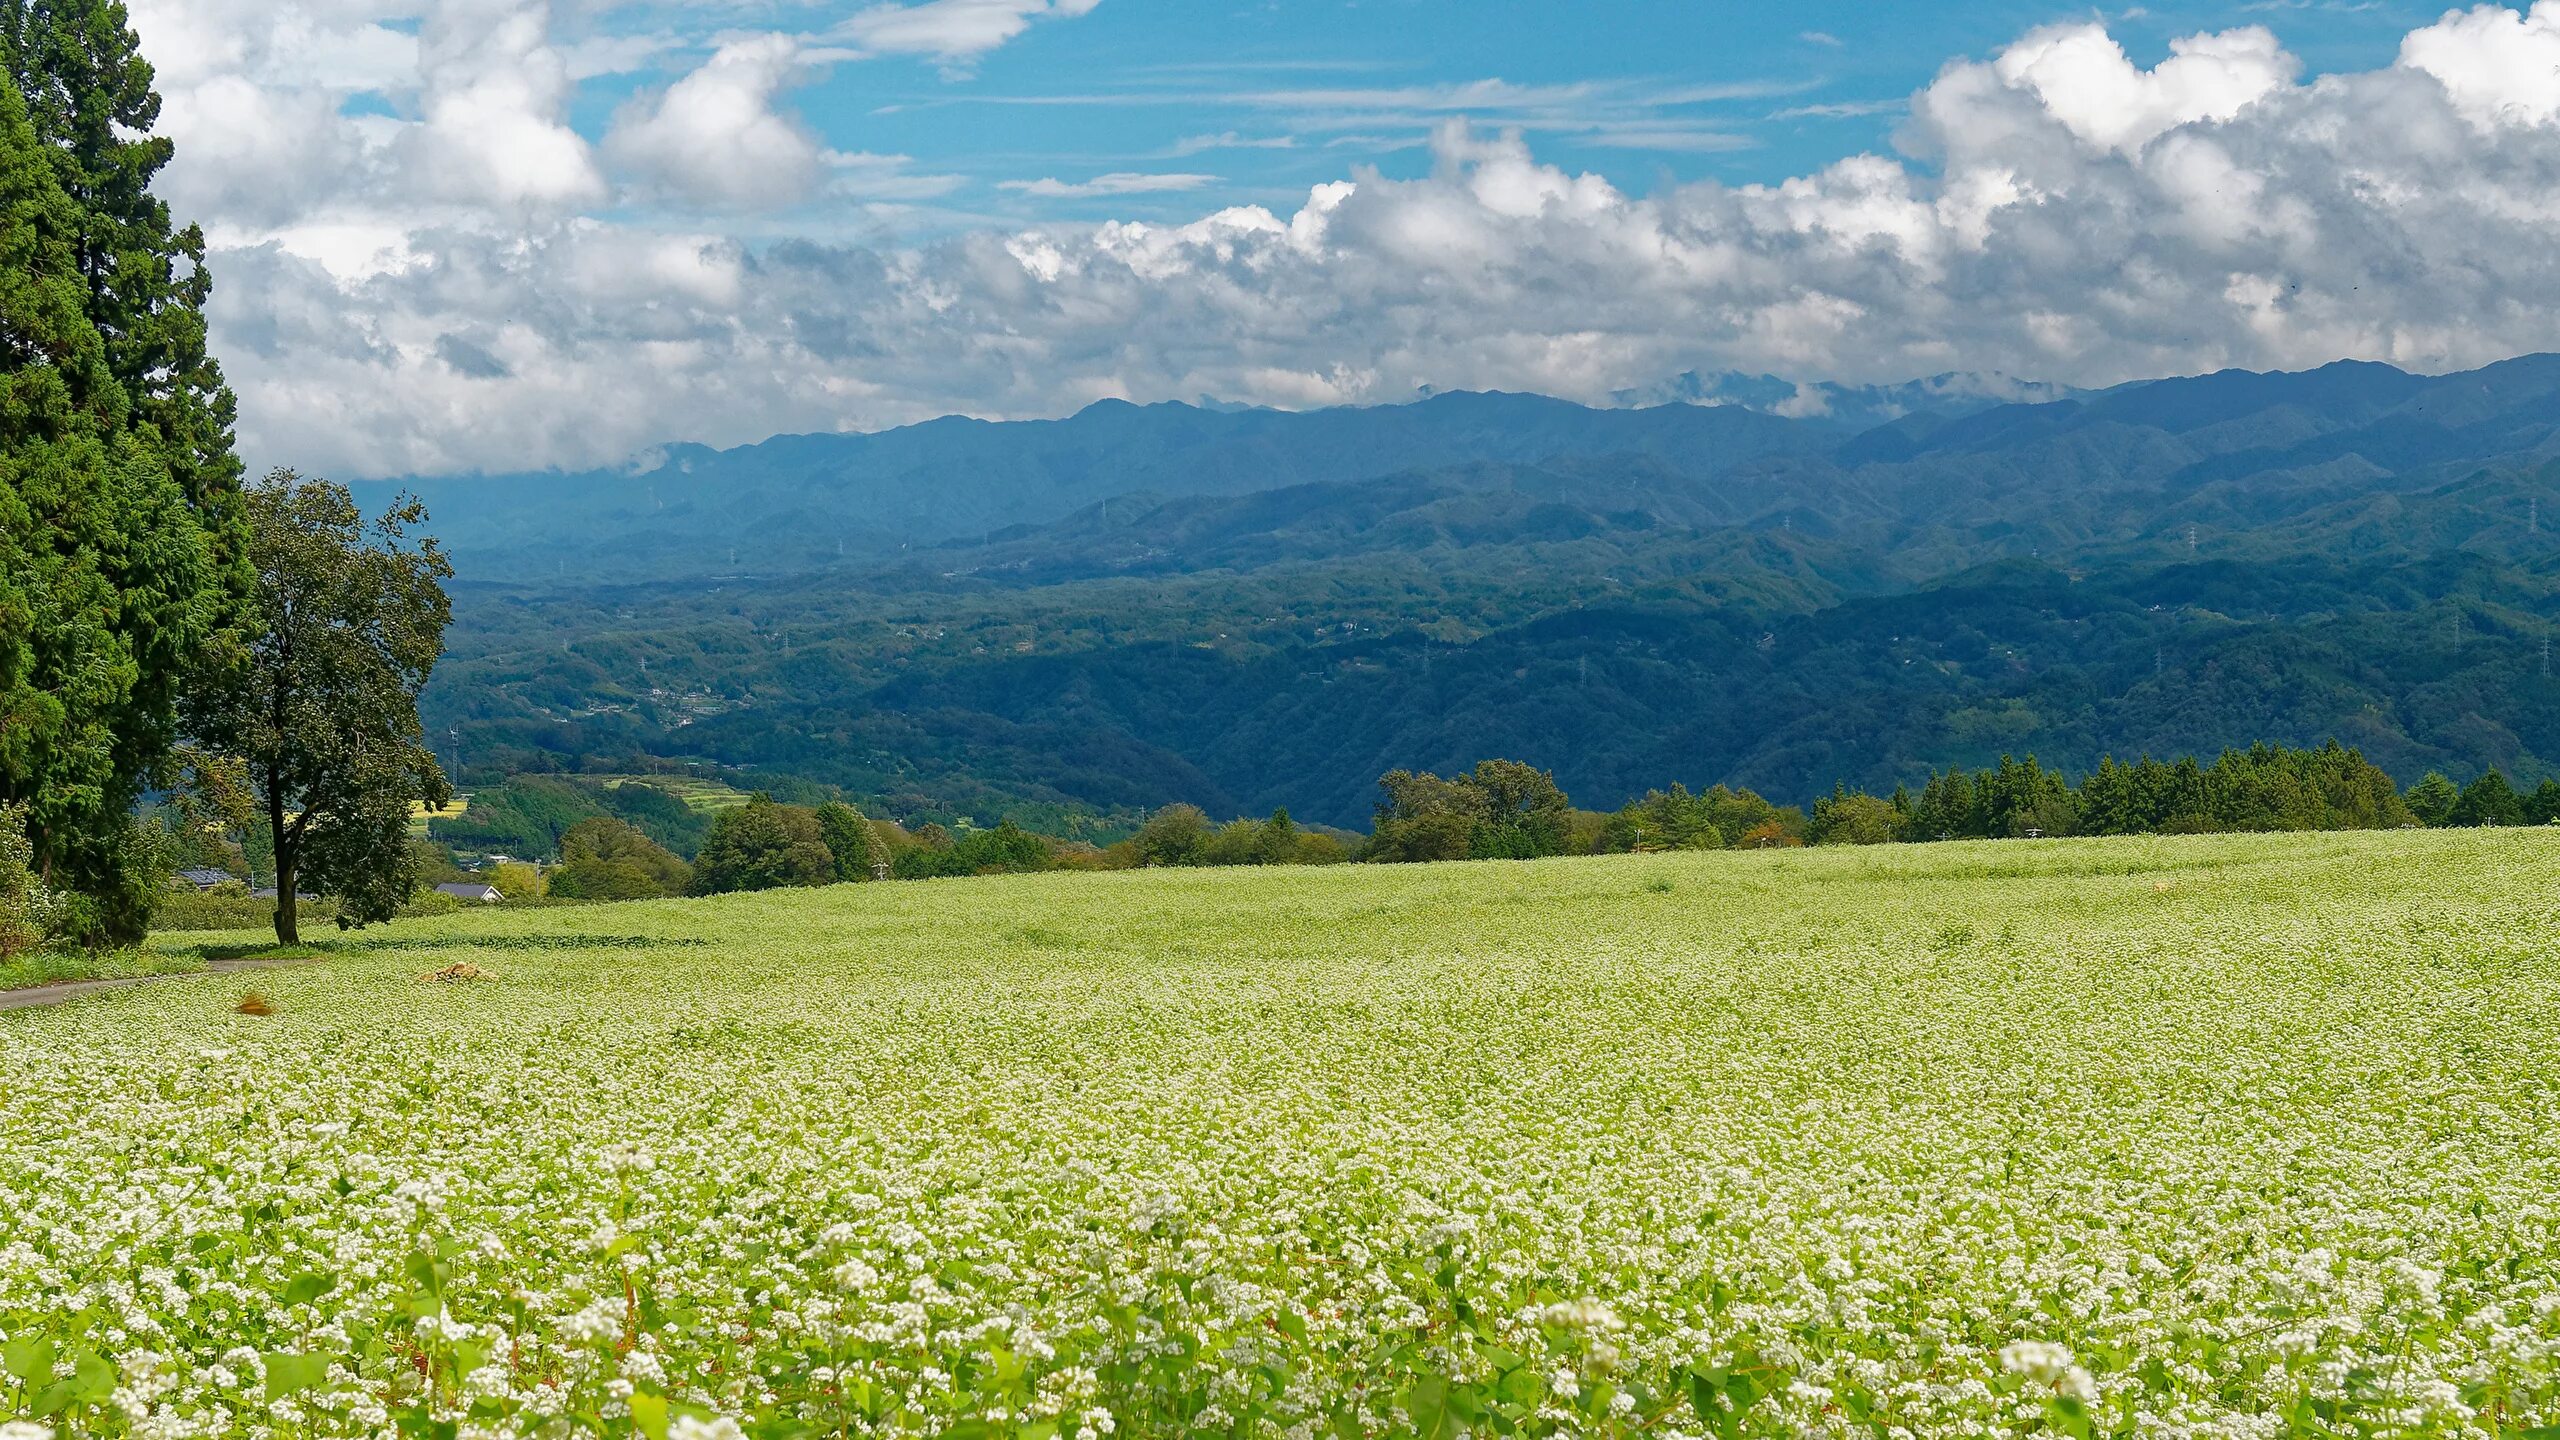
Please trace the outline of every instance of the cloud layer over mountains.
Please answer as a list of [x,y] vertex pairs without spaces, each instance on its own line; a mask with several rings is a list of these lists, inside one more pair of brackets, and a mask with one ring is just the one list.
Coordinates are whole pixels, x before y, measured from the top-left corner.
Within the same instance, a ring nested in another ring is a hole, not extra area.
[[1532,389],[1592,401],[1693,369],[1871,382],[1985,369],[2085,385],[2228,366],[2297,368],[2349,356],[2447,370],[2560,344],[2560,0],[2459,11],[2406,36],[2393,66],[2313,79],[2265,28],[2192,36],[2146,71],[2093,22],[2033,31],[1988,60],[1952,62],[1913,101],[1897,155],[1861,154],[1775,186],[1670,185],[1644,195],[1542,162],[1523,138],[1449,120],[1420,179],[1356,168],[1291,207],[1230,207],[1181,226],[1114,223],[882,237],[872,200],[931,196],[949,185],[896,157],[831,151],[788,108],[808,69],[892,49],[958,68],[1034,26],[1081,16],[1096,0],[945,0],[864,10],[827,32],[728,35],[671,84],[633,94],[593,139],[572,124],[581,85],[656,63],[648,37],[570,41],[544,0],[134,0],[181,154],[162,188],[213,239],[219,349],[239,390],[251,456],[347,476],[608,463],[666,439],[735,443],[786,430],[871,429],[954,411],[1004,417],[1063,414],[1098,398],[1225,398],[1292,407],[1408,398],[1420,387]]

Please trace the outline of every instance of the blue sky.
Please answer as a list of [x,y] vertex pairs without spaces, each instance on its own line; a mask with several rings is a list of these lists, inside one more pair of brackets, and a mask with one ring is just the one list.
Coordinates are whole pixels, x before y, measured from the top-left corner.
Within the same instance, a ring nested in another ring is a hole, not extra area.
[[[1287,204],[1357,164],[1408,177],[1429,170],[1429,129],[1452,115],[1525,128],[1543,160],[1604,174],[1633,192],[1682,181],[1777,182],[1862,150],[1890,149],[1908,99],[1952,59],[1984,55],[2041,25],[2100,17],[2139,64],[2156,64],[2174,36],[2247,25],[2270,25],[2313,73],[2369,69],[2390,62],[2403,34],[2442,7],[2377,3],[2160,4],[2116,12],[2023,0],[1946,4],[1764,3],[1700,0],[1567,4],[1522,0],[1316,0],[1252,4],[1111,0],[1076,19],[1035,22],[1009,43],[956,67],[931,57],[888,56],[830,65],[792,99],[799,113],[838,150],[911,155],[920,169],[970,181],[910,223],[929,226],[977,218],[1184,219],[1220,203]],[[628,95],[661,79],[643,72],[589,92],[578,109],[581,127],[599,136]],[[1143,176],[1169,188],[1060,196],[1000,187],[1053,180],[1072,188],[1106,175]],[[639,11],[613,17],[619,33],[720,33],[679,12]]]
[[788,431],[875,429],[953,413],[1002,419],[1062,415],[1102,399],[1383,405],[1450,388],[1533,390],[1597,403],[1699,396],[1688,375],[1775,376],[1818,405],[1814,382],[2110,383],[2229,367],[2293,370],[2351,357],[2441,373],[2560,344],[2560,0],[2480,0],[2453,10],[2386,0],[2174,1],[2116,12],[2016,0],[1961,4],[1315,0],[1252,4],[1109,0],[128,0],[178,148],[160,192],[210,237],[214,330],[253,458],[349,476],[627,464],[674,440],[733,445]]

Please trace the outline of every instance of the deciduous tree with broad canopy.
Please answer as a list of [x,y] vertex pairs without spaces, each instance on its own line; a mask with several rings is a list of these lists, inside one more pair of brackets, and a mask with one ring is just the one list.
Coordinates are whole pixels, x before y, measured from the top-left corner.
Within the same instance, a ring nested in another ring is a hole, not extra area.
[[442,584],[453,570],[432,538],[411,538],[427,516],[414,500],[398,504],[369,524],[345,487],[279,470],[246,492],[257,581],[244,655],[214,657],[196,697],[195,733],[205,744],[244,759],[273,840],[278,941],[298,944],[297,888],[337,897],[342,925],[384,921],[411,898],[419,877],[407,834],[413,803],[441,806],[450,796],[449,785],[424,741],[415,705],[440,652],[451,609]]

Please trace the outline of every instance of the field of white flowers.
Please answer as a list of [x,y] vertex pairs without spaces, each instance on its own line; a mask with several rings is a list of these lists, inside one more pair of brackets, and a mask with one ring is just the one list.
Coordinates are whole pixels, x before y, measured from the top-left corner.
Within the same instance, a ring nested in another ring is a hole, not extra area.
[[[0,1020],[0,1436],[764,1436],[2008,1435],[2560,1434],[2560,835],[2450,834],[2037,843],[1435,867],[1023,877],[444,919],[353,937],[319,966],[255,976],[275,1014],[234,1014],[246,977],[182,979]],[[446,986],[419,977],[460,960],[492,978]]]

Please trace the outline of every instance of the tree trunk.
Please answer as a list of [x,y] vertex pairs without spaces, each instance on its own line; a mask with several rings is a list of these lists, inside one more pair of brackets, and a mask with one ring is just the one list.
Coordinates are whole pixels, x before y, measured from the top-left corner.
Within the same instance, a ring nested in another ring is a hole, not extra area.
[[297,837],[290,833],[284,816],[282,790],[271,783],[268,789],[268,805],[273,845],[277,897],[274,915],[274,927],[280,946],[299,946],[297,903]]
[[296,864],[280,855],[277,864],[277,898],[274,922],[279,945],[299,946],[296,885]]

